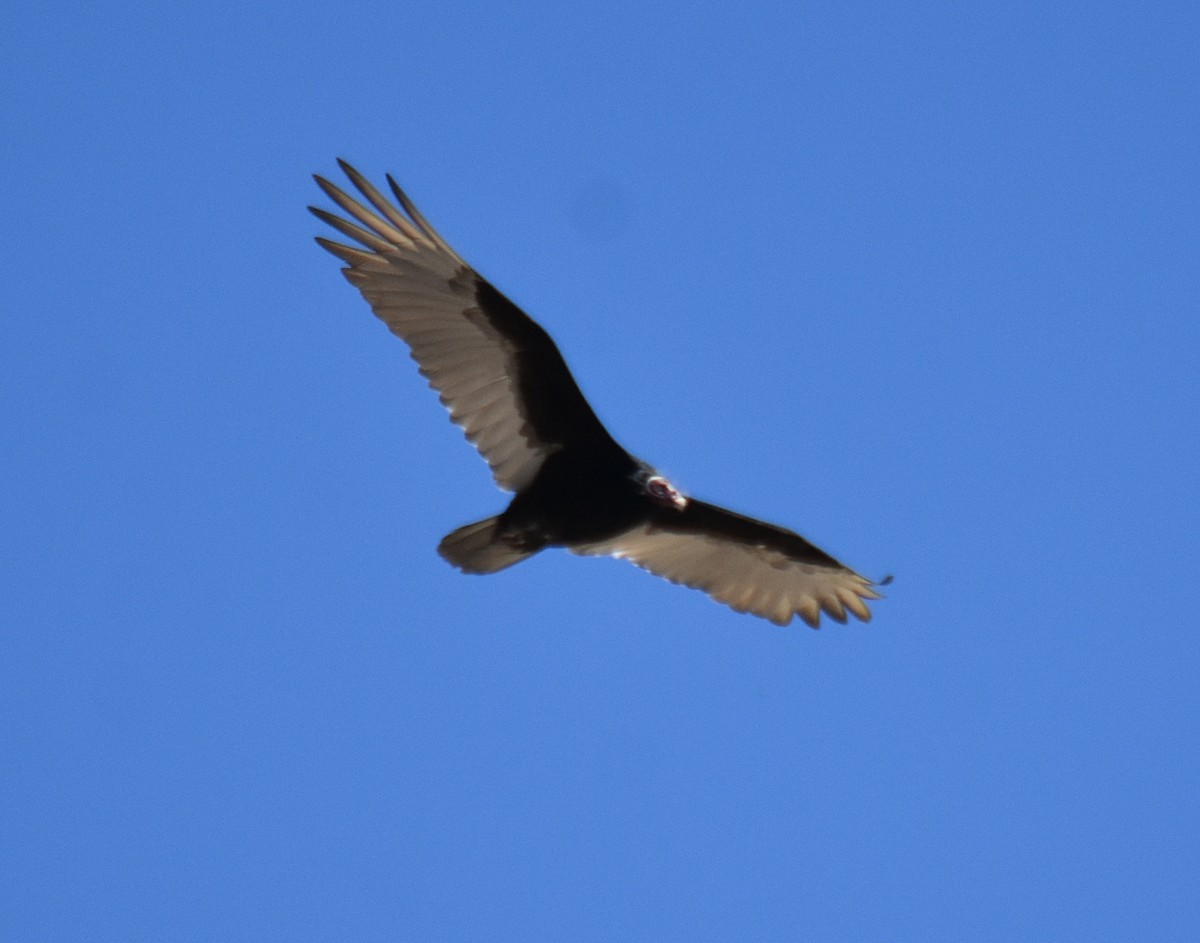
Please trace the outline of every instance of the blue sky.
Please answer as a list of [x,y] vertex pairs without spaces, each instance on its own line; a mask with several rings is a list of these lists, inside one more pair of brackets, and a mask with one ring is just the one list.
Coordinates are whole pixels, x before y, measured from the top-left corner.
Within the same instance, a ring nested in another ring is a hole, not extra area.
[[[4,341],[0,348],[0,623],[0,938],[7,940],[1191,940],[1200,938],[1196,628],[1200,181],[1195,4],[614,4],[42,5],[14,8],[0,42]],[[460,253],[550,330],[599,414],[621,441],[697,495],[793,528],[867,575],[897,575],[872,624],[779,630],[619,563],[549,553],[489,579],[459,576],[433,550],[444,532],[502,508],[504,499],[396,342],[314,243],[312,171],[333,174],[342,155],[376,180],[390,170]]]

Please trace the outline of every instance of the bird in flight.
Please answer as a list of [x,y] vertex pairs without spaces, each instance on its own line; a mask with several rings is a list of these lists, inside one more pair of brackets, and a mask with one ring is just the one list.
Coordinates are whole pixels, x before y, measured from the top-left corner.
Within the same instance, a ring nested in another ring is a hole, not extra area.
[[496,484],[515,495],[503,513],[455,529],[440,542],[439,554],[464,573],[485,574],[501,571],[548,547],[563,547],[577,554],[611,556],[627,560],[670,581],[702,590],[735,610],[786,625],[797,615],[815,629],[822,613],[843,624],[848,611],[865,622],[871,615],[865,601],[881,598],[873,582],[851,570],[797,534],[684,495],[666,477],[622,448],[594,415],[550,335],[464,261],[428,223],[389,174],[393,203],[344,160],[338,163],[365,203],[319,176],[314,179],[345,217],[311,206],[312,213],[357,245],[317,237],[317,242],[344,263],[343,274],[360,291],[377,317],[408,345],[420,371],[491,468]]

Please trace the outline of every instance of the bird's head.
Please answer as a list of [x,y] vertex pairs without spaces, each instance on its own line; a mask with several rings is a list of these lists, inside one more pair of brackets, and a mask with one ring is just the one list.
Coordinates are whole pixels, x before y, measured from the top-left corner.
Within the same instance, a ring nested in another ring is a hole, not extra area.
[[635,479],[646,495],[655,503],[681,511],[687,507],[688,500],[667,478],[648,466],[644,466],[635,474]]

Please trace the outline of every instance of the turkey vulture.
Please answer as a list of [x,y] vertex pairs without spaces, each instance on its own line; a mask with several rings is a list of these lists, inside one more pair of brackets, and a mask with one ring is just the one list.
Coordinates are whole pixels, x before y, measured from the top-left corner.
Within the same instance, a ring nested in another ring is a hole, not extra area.
[[310,206],[312,213],[358,245],[352,246],[318,237],[317,243],[345,263],[344,276],[362,293],[376,315],[407,344],[422,373],[491,468],[498,487],[516,493],[504,513],[456,529],[440,542],[439,554],[466,573],[495,573],[553,545],[579,554],[621,557],[673,582],[701,589],[730,607],[785,625],[796,615],[817,629],[821,611],[843,623],[848,611],[866,622],[871,614],[864,600],[879,599],[875,585],[794,533],[685,496],[655,469],[626,452],[609,434],[583,396],[550,336],[463,260],[427,222],[389,174],[387,179],[399,209],[344,160],[338,164],[369,206],[317,175],[314,179],[347,218]]

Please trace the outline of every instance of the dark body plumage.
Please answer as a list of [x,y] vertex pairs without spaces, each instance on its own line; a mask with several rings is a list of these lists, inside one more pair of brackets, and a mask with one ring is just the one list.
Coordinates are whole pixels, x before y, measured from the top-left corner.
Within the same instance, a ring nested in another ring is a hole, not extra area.
[[640,464],[614,443],[587,442],[556,452],[548,457],[531,486],[515,496],[501,518],[503,530],[529,534],[535,550],[547,545],[568,545],[612,537],[643,521],[655,505],[636,481]]
[[438,552],[464,572],[494,573],[550,546],[562,546],[576,553],[622,557],[670,580],[701,589],[739,611],[750,612],[784,625],[797,615],[816,628],[822,611],[841,622],[849,611],[865,621],[871,617],[864,600],[880,598],[872,584],[793,532],[683,496],[661,475],[621,447],[600,422],[575,383],[559,351],[545,331],[463,261],[427,223],[389,175],[388,182],[400,207],[396,207],[348,164],[338,163],[371,206],[367,207],[319,176],[316,181],[350,219],[311,207],[313,213],[360,246],[317,238],[320,244],[347,264],[344,272],[390,329],[407,342],[422,372],[491,467],[498,486],[516,493],[503,514],[456,529],[441,542]]

